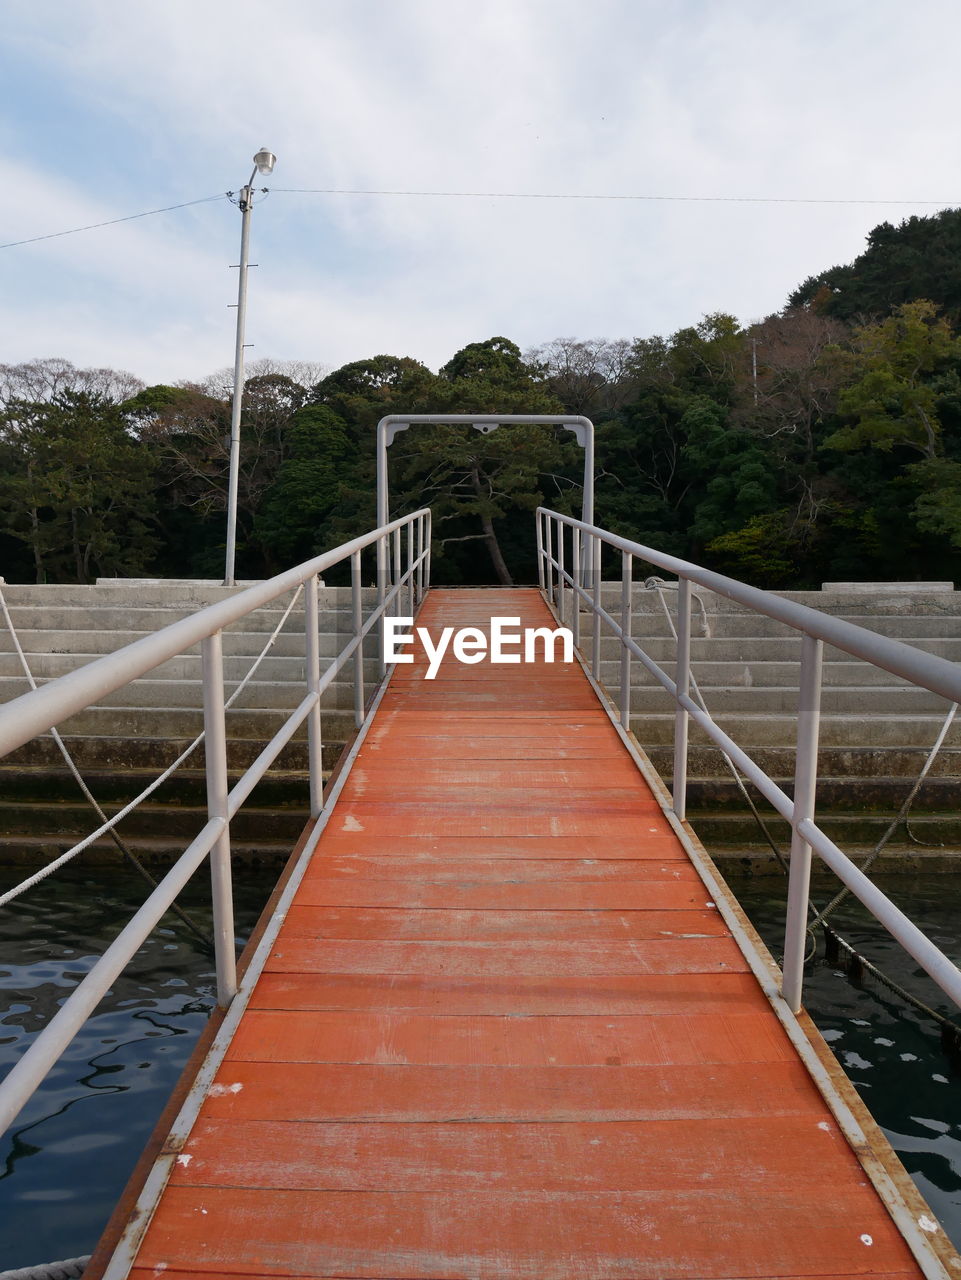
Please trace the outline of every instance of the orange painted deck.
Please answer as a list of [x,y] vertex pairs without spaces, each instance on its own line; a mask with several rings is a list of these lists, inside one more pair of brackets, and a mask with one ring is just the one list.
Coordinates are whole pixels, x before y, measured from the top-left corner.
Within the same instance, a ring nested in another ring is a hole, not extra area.
[[[803,1066],[698,875],[578,666],[463,666],[450,657],[430,683],[420,649],[417,664],[397,668],[233,1041],[141,1246],[132,1276],[446,1278],[489,1280],[605,1280],[609,1278],[867,1276],[896,1280],[921,1273]],[[520,616],[524,625],[553,625],[537,591],[431,591],[419,625],[484,625],[492,614]]]

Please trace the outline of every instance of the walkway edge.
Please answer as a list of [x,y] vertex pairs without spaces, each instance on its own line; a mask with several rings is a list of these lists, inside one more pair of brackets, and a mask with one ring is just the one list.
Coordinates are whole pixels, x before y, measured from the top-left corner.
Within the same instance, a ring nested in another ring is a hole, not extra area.
[[[780,993],[781,971],[692,827],[674,813],[671,794],[632,733],[625,730],[611,696],[595,678],[579,649],[574,652],[591,687],[710,894],[796,1051],[884,1205],[928,1280],[961,1280],[961,1258],[885,1136],[811,1018],[803,1011],[796,1016]],[[556,610],[542,590],[542,598],[560,625]]]
[[319,839],[328,822],[389,685],[395,668],[391,667],[367,708],[364,721],[337,768],[323,807],[288,877],[270,920],[260,936],[235,995],[191,1084],[185,1100],[172,1124],[161,1151],[145,1181],[116,1246],[102,1270],[85,1275],[85,1280],[126,1280],[179,1154],[188,1138],[212,1083],[228,1049],[295,895],[305,874]]

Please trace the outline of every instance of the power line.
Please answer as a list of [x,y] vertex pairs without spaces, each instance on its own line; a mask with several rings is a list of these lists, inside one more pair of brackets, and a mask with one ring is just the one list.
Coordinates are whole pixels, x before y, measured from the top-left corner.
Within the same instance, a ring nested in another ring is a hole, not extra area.
[[694,196],[627,194],[585,194],[554,192],[494,192],[370,189],[306,188],[275,188],[271,191],[278,193],[314,194],[345,196],[376,196],[527,200],[601,201],[719,203],[859,205],[880,205],[953,207],[959,202],[949,201],[897,199],[891,200],[859,198],[807,198],[732,196]]
[[[315,194],[335,196],[397,197],[475,199],[693,203],[729,203],[752,204],[906,206],[954,207],[960,202],[900,199],[763,197],[739,196],[707,196],[542,192],[488,192],[424,190],[314,188],[277,188],[263,189],[284,194]],[[80,233],[218,200],[229,199],[232,193],[219,193],[214,195],[83,226],[0,244],[0,250]]]
[[36,236],[21,240],[0,244],[0,249],[23,245],[79,233],[86,231],[142,218],[199,204],[228,198],[226,193],[220,193],[214,195],[157,209],[150,210],[135,214],[48,234]]

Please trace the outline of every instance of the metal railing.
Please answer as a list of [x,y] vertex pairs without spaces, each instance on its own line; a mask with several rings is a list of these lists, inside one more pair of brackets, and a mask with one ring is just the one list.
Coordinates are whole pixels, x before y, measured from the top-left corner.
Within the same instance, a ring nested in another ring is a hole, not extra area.
[[[796,1014],[801,1009],[812,849],[956,1004],[961,1005],[961,972],[815,823],[823,644],[828,644],[956,703],[961,702],[961,668],[955,663],[550,510],[540,507],[536,514],[539,583],[564,625],[569,625],[579,645],[581,605],[592,615],[592,673],[599,680],[602,623],[621,641],[619,717],[624,729],[630,729],[631,662],[635,658],[675,700],[673,806],[676,816],[683,821],[686,811],[689,722],[693,719],[792,827],[782,986],[782,995]],[[691,585],[700,586],[790,627],[801,636],[794,787],[793,800],[691,697]],[[671,678],[631,636],[631,598],[634,559],[674,574],[678,578],[675,679]],[[605,546],[621,554],[620,610],[615,618],[601,604],[601,551]]]
[[[311,818],[319,817],[323,808],[321,698],[345,665],[353,662],[355,720],[358,728],[365,720],[364,640],[389,608],[398,602],[412,616],[429,586],[431,511],[423,509],[387,524],[263,583],[255,585],[0,706],[0,757],[195,645],[201,644],[208,819],[203,828],[0,1084],[0,1133],[11,1123],[198,868],[210,855],[218,1005],[227,1007],[237,990],[236,957],[230,865],[230,822],[283,749],[306,721]],[[228,779],[222,630],[300,585],[304,586],[306,694],[263,750],[231,788]],[[347,560],[351,564],[351,637],[321,673],[318,577]],[[395,571],[391,584],[379,584],[377,604],[364,619],[361,570],[363,550],[376,546],[380,558],[392,561]]]

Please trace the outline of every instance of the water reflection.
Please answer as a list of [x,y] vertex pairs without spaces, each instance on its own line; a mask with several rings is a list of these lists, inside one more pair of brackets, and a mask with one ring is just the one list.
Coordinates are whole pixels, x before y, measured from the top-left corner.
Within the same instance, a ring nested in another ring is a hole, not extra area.
[[[804,1004],[956,1246],[961,1248],[961,1079],[941,1048],[939,1025],[867,975],[856,981],[824,957],[822,940],[817,955],[805,972]],[[844,938],[903,987],[939,1013],[961,1025],[961,1012],[856,900],[848,898],[831,919]],[[961,963],[961,934],[958,927],[961,898],[961,875],[873,876],[876,883],[956,963]],[[729,878],[729,883],[773,953],[779,956],[783,941],[786,884],[781,878]],[[811,897],[825,903],[833,894],[836,883],[821,892],[816,884]]]
[[[216,980],[212,962],[200,939],[169,915],[130,965],[0,1144],[0,1269],[11,1269],[88,1253],[93,1248],[215,1003]],[[0,937],[0,1075],[10,1068],[142,902],[147,891],[138,874],[121,869],[67,867],[3,909]],[[240,935],[250,930],[271,888],[277,872],[245,869],[238,885],[237,925]],[[184,896],[193,918],[210,929],[209,893],[202,870]],[[19,879],[15,872],[0,868],[0,890]]]

